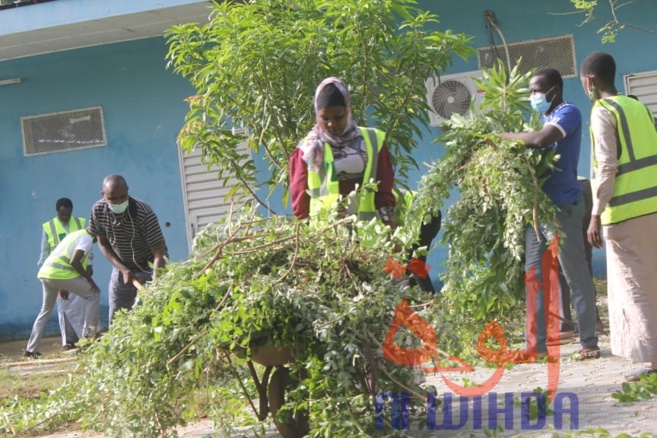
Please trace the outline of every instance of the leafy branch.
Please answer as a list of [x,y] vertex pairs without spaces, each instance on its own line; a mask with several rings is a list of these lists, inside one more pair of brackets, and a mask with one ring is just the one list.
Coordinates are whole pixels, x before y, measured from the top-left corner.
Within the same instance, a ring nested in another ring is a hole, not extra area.
[[599,21],[604,23],[602,27],[597,31],[602,34],[602,43],[615,43],[618,32],[626,28],[633,29],[653,35],[657,35],[657,30],[652,29],[632,24],[624,21],[619,18],[619,10],[623,7],[633,3],[633,0],[626,1],[616,0],[607,0],[611,19],[602,16],[598,11],[602,6],[599,7],[598,0],[570,0],[573,5],[579,12],[584,13],[585,18],[581,24],[583,25],[592,21]]
[[[446,124],[441,135],[436,141],[445,144],[446,152],[441,159],[434,162],[421,181],[417,198],[409,210],[411,228],[408,232],[417,232],[417,227],[444,206],[445,200],[456,197],[445,216],[442,243],[450,249],[442,278],[445,284],[443,291],[449,306],[458,309],[463,321],[487,321],[517,316],[518,303],[524,295],[524,233],[527,226],[537,227],[539,222],[551,222],[554,218],[556,208],[541,189],[545,171],[553,167],[554,149],[544,152],[529,148],[514,141],[505,141],[496,136],[497,132],[513,132],[540,128],[534,115],[526,125],[528,93],[526,86],[532,73],[520,75],[517,65],[507,77],[504,67],[500,65],[489,71],[484,71],[484,78],[478,81],[478,87],[486,93],[481,108],[471,108],[471,115],[468,119],[456,114]],[[466,339],[466,333],[460,333],[461,339]]]
[[641,376],[640,381],[631,383],[624,382],[619,390],[615,391],[610,395],[621,403],[630,403],[648,400],[657,394],[657,374],[653,374],[648,375],[648,374]]

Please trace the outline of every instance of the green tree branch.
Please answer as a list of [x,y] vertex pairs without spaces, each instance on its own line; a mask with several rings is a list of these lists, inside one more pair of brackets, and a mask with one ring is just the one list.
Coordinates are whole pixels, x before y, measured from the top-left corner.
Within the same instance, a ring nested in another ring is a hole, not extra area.
[[[313,126],[315,119],[312,101],[316,86],[327,76],[340,76],[351,89],[354,120],[365,126],[378,127],[387,132],[386,142],[392,154],[398,180],[403,183],[410,169],[418,167],[411,154],[422,138],[421,126],[428,127],[428,107],[424,82],[429,75],[444,71],[451,63],[453,56],[467,58],[474,53],[467,35],[427,30],[437,23],[437,16],[418,9],[412,0],[299,0],[292,5],[284,0],[259,0],[248,2],[224,2],[216,5],[209,25],[177,25],[167,33],[169,51],[167,55],[169,67],[189,80],[196,90],[196,95],[189,99],[190,109],[178,140],[185,150],[201,148],[204,161],[213,165],[224,184],[236,185],[229,195],[251,198],[259,188],[268,188],[270,195],[276,187],[284,186],[287,198],[288,160],[296,145]],[[236,150],[240,141],[246,141],[252,157],[240,157]],[[255,160],[264,160],[269,170],[269,175],[256,174]],[[247,126],[247,134],[235,134],[232,126]],[[260,205],[266,205],[266,199],[258,199]]]
[[616,37],[619,31],[625,28],[633,29],[650,34],[657,35],[657,30],[652,29],[632,24],[621,20],[618,13],[619,9],[629,4],[633,3],[633,0],[626,1],[614,0],[607,0],[610,14],[611,14],[611,20],[602,16],[598,11],[604,7],[598,5],[598,0],[570,0],[574,7],[580,12],[585,14],[585,18],[582,23],[582,25],[592,21],[599,21],[605,24],[599,28],[598,33],[602,33],[602,43],[612,43],[616,41]]

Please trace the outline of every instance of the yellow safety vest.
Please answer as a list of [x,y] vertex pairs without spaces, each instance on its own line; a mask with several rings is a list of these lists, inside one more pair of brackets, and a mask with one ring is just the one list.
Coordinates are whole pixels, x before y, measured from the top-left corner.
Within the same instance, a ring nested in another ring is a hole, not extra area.
[[[81,276],[72,266],[70,263],[73,256],[74,246],[76,241],[80,235],[87,233],[86,229],[82,229],[70,233],[62,240],[48,257],[42,266],[38,273],[38,278],[57,279],[72,279]],[[88,251],[83,257],[81,261],[83,268],[87,268],[88,259],[91,251]]]
[[[602,225],[608,225],[618,223],[630,219],[657,212],[657,132],[655,128],[652,114],[646,106],[639,102],[626,96],[615,96],[610,98],[600,99],[595,102],[594,107],[601,106],[610,111],[616,118],[617,135],[619,151],[618,155],[619,165],[614,184],[614,194],[601,217]],[[597,161],[594,154],[594,164],[597,173]],[[593,132],[591,130],[592,146],[594,146]]]
[[66,230],[58,218],[54,218],[47,222],[43,223],[43,229],[47,237],[49,245],[51,249],[55,248],[68,233],[82,229],[86,227],[86,218],[72,217],[69,221],[69,231],[67,232]]
[[[338,201],[340,195],[339,190],[339,181],[334,169],[334,158],[330,144],[324,144],[324,166],[317,171],[308,169],[308,185],[310,193],[310,216],[318,216],[325,212]],[[377,182],[378,155],[385,141],[385,132],[372,128],[359,127],[365,143],[367,155],[367,162],[363,177],[363,184],[367,183],[372,179]],[[376,218],[375,193],[370,190],[362,190],[359,195],[357,209],[359,220],[366,221]]]

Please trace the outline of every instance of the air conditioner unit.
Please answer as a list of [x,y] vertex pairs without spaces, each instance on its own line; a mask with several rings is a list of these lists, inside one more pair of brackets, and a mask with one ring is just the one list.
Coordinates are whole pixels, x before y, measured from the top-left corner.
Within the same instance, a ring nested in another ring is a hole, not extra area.
[[456,113],[468,117],[470,110],[470,103],[474,98],[476,107],[480,104],[485,93],[476,86],[474,79],[482,77],[482,71],[472,71],[458,74],[441,76],[440,78],[433,76],[427,79],[425,83],[427,90],[427,101],[432,110],[429,112],[430,126],[440,126],[444,120],[450,119],[452,115]]

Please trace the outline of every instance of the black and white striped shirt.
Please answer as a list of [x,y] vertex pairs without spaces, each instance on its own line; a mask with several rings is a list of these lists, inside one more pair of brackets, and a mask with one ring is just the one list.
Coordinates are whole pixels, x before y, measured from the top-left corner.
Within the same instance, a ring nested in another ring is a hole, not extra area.
[[131,270],[150,271],[149,263],[154,260],[151,247],[164,242],[164,237],[156,215],[150,207],[142,201],[130,197],[128,209],[121,217],[117,217],[109,208],[106,201],[102,199],[96,202],[92,208],[89,230],[92,236],[104,236],[122,263]]

